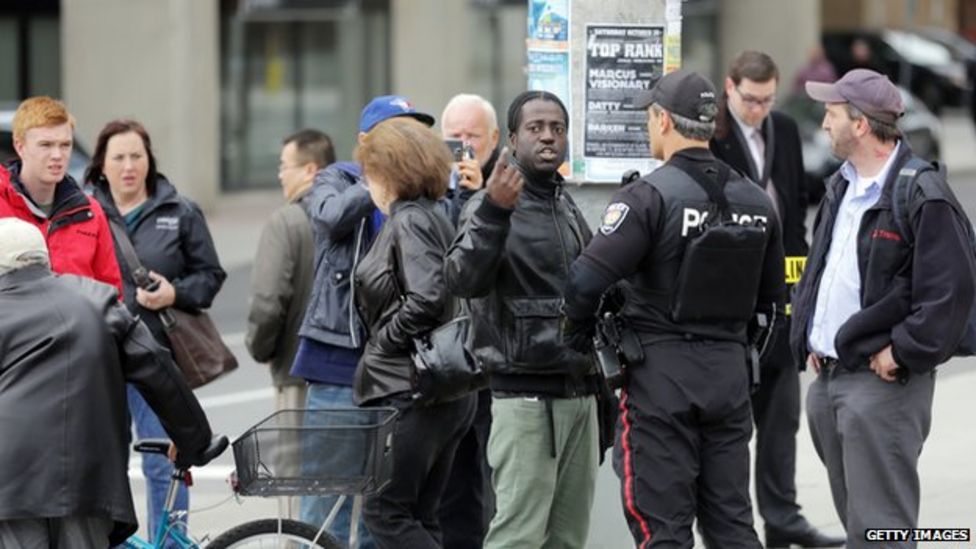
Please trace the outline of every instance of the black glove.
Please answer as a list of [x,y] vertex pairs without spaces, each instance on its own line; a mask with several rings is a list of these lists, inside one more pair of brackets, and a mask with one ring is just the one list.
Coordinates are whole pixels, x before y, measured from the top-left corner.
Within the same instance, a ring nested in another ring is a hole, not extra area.
[[585,354],[591,352],[593,348],[593,339],[595,335],[595,320],[590,319],[586,320],[575,320],[565,317],[564,326],[564,342],[572,349],[580,353]]

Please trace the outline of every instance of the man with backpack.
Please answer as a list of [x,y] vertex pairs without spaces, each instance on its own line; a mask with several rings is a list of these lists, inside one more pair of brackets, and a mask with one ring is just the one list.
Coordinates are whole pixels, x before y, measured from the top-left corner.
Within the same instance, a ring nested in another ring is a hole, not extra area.
[[[794,292],[791,343],[796,358],[804,360],[819,375],[807,394],[807,409],[814,445],[827,468],[834,504],[848,534],[847,547],[865,547],[865,528],[914,528],[917,524],[920,495],[917,462],[930,427],[936,367],[958,352],[974,305],[974,261],[970,223],[941,172],[913,155],[895,123],[904,109],[898,89],[883,75],[867,69],[854,69],[834,84],[806,83],[808,96],[827,104],[823,127],[828,132],[834,154],[846,162],[828,181],[818,215],[806,270]],[[916,543],[908,541],[885,547],[914,547]]]

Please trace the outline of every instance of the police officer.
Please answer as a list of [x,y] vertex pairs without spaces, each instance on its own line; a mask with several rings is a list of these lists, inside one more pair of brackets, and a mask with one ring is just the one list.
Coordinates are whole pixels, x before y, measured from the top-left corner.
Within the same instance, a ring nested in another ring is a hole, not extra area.
[[[621,315],[638,334],[644,350],[644,362],[630,365],[622,390],[613,465],[621,481],[626,518],[637,546],[693,547],[692,524],[697,516],[706,545],[721,548],[761,547],[753,527],[749,488],[749,442],[752,430],[750,403],[750,372],[747,366],[748,324],[756,311],[774,313],[784,294],[784,264],[780,229],[770,200],[760,188],[713,157],[708,148],[718,110],[715,90],[709,81],[698,73],[681,70],[664,75],[652,88],[637,95],[632,105],[647,111],[652,156],[665,162],[658,170],[618,191],[607,208],[597,235],[573,265],[566,293],[567,339],[576,350],[588,347],[593,335],[594,312],[605,289],[625,278],[628,298]],[[714,231],[730,230],[733,237],[709,261],[697,262],[703,249],[692,244]],[[707,292],[690,290],[705,280]],[[749,241],[751,247],[736,247],[739,241]]]

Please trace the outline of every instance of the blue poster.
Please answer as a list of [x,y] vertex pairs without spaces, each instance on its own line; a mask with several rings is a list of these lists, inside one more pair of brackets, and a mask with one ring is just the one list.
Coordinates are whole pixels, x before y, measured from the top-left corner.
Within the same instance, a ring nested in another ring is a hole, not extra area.
[[545,47],[560,49],[564,49],[568,46],[569,34],[569,0],[530,0],[528,15],[528,39],[530,47],[536,48]]
[[[570,89],[570,57],[568,51],[554,51],[529,49],[528,53],[528,89],[547,91],[556,95],[569,109],[572,104]],[[570,148],[567,146],[567,162],[560,168],[560,172],[566,177],[570,176],[571,172],[568,160],[572,158]]]

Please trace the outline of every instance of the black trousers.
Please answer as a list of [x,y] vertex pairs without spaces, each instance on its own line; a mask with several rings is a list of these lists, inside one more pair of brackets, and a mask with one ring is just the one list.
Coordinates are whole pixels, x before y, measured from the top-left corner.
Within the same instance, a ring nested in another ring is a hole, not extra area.
[[474,421],[459,443],[454,459],[446,489],[442,497],[439,513],[444,549],[481,549],[494,508],[494,500],[490,478],[490,468],[487,461],[487,447],[491,424],[491,394],[489,389],[484,389],[478,393]]
[[758,509],[765,522],[767,529],[772,528],[782,531],[803,531],[810,527],[800,513],[800,508],[796,501],[795,469],[796,465],[796,435],[799,427],[800,409],[800,387],[798,367],[792,357],[789,347],[789,322],[781,330],[777,330],[771,343],[772,347],[768,352],[761,366],[761,385],[751,398],[756,430],[755,480]]
[[418,406],[395,401],[386,403],[401,410],[394,429],[392,446],[393,456],[392,480],[380,493],[366,498],[363,511],[365,523],[377,546],[383,549],[433,549],[442,547],[442,539],[438,516],[440,503],[458,444],[471,425],[476,407],[476,396],[472,394],[452,402],[431,406]]
[[753,527],[749,483],[749,442],[752,432],[748,376],[743,345],[729,342],[695,342],[677,341],[645,345],[645,361],[641,367],[630,369],[628,381],[621,394],[621,412],[617,425],[617,443],[614,448],[614,468],[621,480],[623,505],[630,530],[639,549],[656,547],[691,548],[694,544],[692,525],[697,516],[706,546],[727,549],[761,547]]

